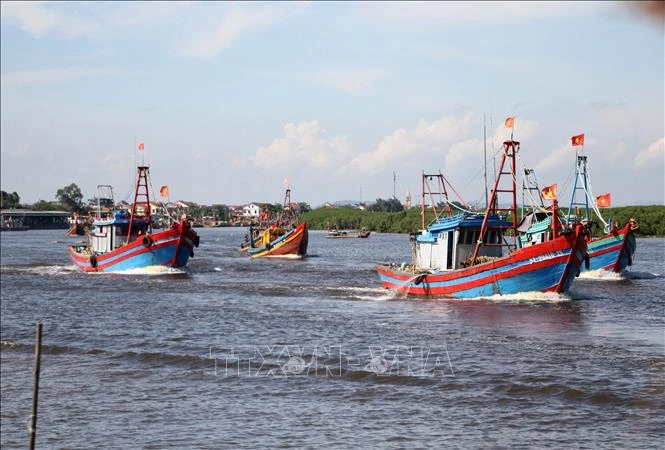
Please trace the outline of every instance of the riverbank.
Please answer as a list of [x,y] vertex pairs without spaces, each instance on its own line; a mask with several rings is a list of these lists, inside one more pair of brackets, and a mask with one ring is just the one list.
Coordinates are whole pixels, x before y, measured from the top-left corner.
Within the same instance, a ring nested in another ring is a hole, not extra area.
[[[421,208],[412,208],[398,212],[387,212],[365,211],[352,208],[320,208],[301,215],[301,219],[308,222],[310,229],[317,230],[326,230],[334,227],[338,229],[360,229],[364,227],[371,231],[380,232],[407,233],[418,232],[421,228]],[[606,220],[612,219],[616,223],[620,225],[627,223],[631,218],[635,218],[640,226],[638,235],[642,237],[665,237],[665,205],[650,205],[648,206],[630,206],[610,208],[603,208],[601,212]],[[427,221],[431,221],[434,216],[428,212]],[[561,210],[566,212],[566,207]]]

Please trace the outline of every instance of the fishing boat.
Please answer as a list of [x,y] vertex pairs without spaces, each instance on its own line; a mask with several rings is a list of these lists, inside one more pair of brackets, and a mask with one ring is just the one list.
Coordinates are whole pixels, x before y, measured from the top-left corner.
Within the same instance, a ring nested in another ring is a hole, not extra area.
[[251,226],[249,236],[240,248],[253,258],[262,257],[301,258],[306,257],[308,242],[308,227],[306,222],[300,223],[290,199],[291,190],[287,187],[281,212],[271,224],[265,228],[255,231]]
[[360,230],[355,231],[338,230],[334,228],[329,229],[326,238],[368,238],[372,232],[364,227]]
[[[620,226],[611,220],[605,221],[600,211],[599,207],[610,207],[610,193],[596,197],[593,195],[587,165],[587,156],[580,154],[576,151],[576,172],[572,187],[571,196],[567,215],[559,214],[559,224],[570,227],[579,222],[586,228],[587,250],[582,271],[602,270],[611,272],[620,273],[632,264],[634,254],[636,250],[636,242],[635,233],[639,228],[639,224],[636,219],[632,218],[625,224]],[[533,203],[531,212],[525,215],[518,229],[520,236],[520,246],[526,246],[545,241],[551,238],[552,218],[553,211],[542,208],[542,196],[540,206],[534,201],[533,196],[528,196]],[[591,217],[590,208],[594,213],[603,226],[602,231],[599,236],[593,237],[594,227],[601,226]],[[536,178],[525,183],[525,188],[530,191],[536,190],[542,195],[537,187],[539,183]],[[572,137],[573,146],[583,145],[583,134]],[[578,191],[582,191],[582,201],[578,200]],[[526,175],[532,175],[534,171],[527,169]]]
[[[450,202],[445,188],[447,181],[443,175],[422,175],[423,187],[422,212],[422,231],[412,235],[413,259],[411,264],[379,264],[376,269],[383,286],[410,296],[434,297],[471,298],[531,292],[549,292],[566,293],[579,273],[587,249],[583,225],[578,225],[561,230],[555,225],[552,240],[522,248],[517,248],[517,242],[509,243],[509,237],[517,241],[516,172],[516,158],[520,143],[510,138],[503,145],[503,153],[489,201],[484,212],[465,210],[454,214],[450,206],[462,210],[457,203]],[[443,200],[448,206],[449,213],[446,217],[435,213],[435,218],[428,226],[425,222],[426,195],[430,195],[430,205],[433,210],[437,202],[433,201],[428,181],[436,178],[443,187]],[[508,208],[500,206],[498,193],[510,195],[512,206]],[[500,184],[503,174],[511,181]],[[556,212],[557,204],[554,200],[553,208]],[[510,229],[512,236],[507,235]]]
[[162,230],[153,229],[149,191],[149,166],[139,165],[134,198],[131,210],[113,210],[110,215],[102,218],[101,209],[92,224],[92,229],[85,242],[70,246],[68,250],[71,259],[77,269],[86,272],[109,272],[143,268],[151,266],[163,266],[171,268],[181,268],[187,265],[189,258],[194,256],[193,248],[199,246],[199,237],[195,231],[191,229],[191,223],[185,215]]

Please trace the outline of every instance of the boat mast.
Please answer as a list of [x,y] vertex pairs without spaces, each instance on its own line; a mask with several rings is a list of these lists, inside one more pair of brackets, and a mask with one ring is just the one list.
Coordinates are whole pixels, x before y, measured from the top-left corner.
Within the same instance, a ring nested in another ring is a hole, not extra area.
[[421,230],[425,230],[426,225],[425,222],[425,175],[424,171],[422,171],[421,182],[421,191],[422,195],[421,202]]
[[[587,156],[576,154],[576,170],[575,181],[573,186],[567,218],[567,223],[571,223],[572,211],[573,206],[584,206],[585,210],[585,218],[589,220],[588,176],[587,169]],[[584,190],[584,202],[575,202],[576,190]],[[582,186],[578,186],[578,182],[581,179]]]
[[282,208],[285,213],[286,219],[282,222],[281,217],[277,225],[282,227],[282,223],[287,223],[291,224],[293,219],[292,215],[291,206],[291,199],[290,197],[291,189],[287,187],[285,194],[284,203]]
[[[516,154],[519,149],[520,143],[511,139],[504,142],[504,149],[495,181],[491,194],[489,205],[485,213],[481,227],[478,240],[475,246],[471,262],[471,266],[475,264],[477,259],[478,253],[481,245],[488,245],[503,246],[503,243],[484,243],[485,235],[489,228],[494,229],[512,229],[516,245],[517,235],[516,179],[515,175],[516,171]],[[512,219],[512,225],[502,225],[488,226],[488,218],[492,215],[496,215],[502,212],[508,212]],[[509,208],[499,208],[498,195],[499,193],[511,194],[512,206]],[[510,175],[510,185],[501,188],[499,186],[502,175]],[[504,171],[507,159],[511,159],[508,166],[509,171]]]
[[483,114],[483,121],[484,143],[484,177],[485,199],[485,204],[486,210],[489,205],[488,198],[487,173],[487,163],[486,158],[487,148],[486,125],[485,114]]
[[146,219],[148,223],[148,231],[152,232],[151,211],[148,187],[148,181],[149,167],[142,165],[137,167],[138,174],[134,200],[131,212],[127,238],[128,242],[132,232],[132,228],[136,215],[139,198],[142,199],[141,204],[145,204],[145,213],[139,216]]
[[531,209],[534,210],[536,206],[531,202],[535,200],[531,192],[535,191],[538,195],[540,207],[544,207],[544,204],[535,169],[524,168],[524,173],[522,191],[522,202],[521,213],[523,218],[525,214],[526,204],[525,192],[529,191],[529,202],[533,204],[531,204]]

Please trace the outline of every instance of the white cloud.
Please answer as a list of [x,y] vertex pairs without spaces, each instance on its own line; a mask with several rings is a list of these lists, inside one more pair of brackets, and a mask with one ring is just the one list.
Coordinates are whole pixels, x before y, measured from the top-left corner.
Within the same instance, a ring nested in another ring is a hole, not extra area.
[[409,129],[400,128],[382,139],[375,150],[359,154],[348,164],[342,167],[341,172],[375,173],[421,152],[421,156],[433,152],[442,152],[443,148],[468,135],[471,129],[471,125],[475,120],[474,114],[470,113],[462,117],[448,116],[436,121],[429,122],[422,119],[415,128]]
[[121,70],[111,68],[95,67],[72,67],[68,68],[62,68],[38,70],[6,72],[1,74],[1,84],[5,86],[23,84],[52,83],[89,77],[109,76],[122,74]]
[[300,12],[308,5],[302,2],[279,4],[266,4],[242,3],[233,4],[224,11],[221,18],[209,29],[199,32],[193,40],[184,44],[181,50],[181,55],[205,59],[213,59],[228,47],[243,34],[257,30],[287,18],[292,14]]
[[551,151],[541,159],[539,161],[535,166],[536,171],[542,173],[564,166],[566,164],[570,163],[572,151],[569,142]]
[[[272,143],[266,147],[259,148],[251,160],[255,166],[269,172],[276,170],[281,170],[311,168],[322,170],[330,170],[337,167],[339,163],[347,158],[350,152],[350,145],[346,136],[338,136],[331,138],[324,137],[325,130],[320,127],[318,121],[314,120],[309,122],[303,122],[299,124],[289,123],[284,126],[284,136],[274,139]],[[243,167],[243,161],[235,161],[236,167]]]
[[315,72],[305,77],[308,82],[339,90],[356,95],[362,94],[375,81],[385,76],[388,72],[382,69],[334,69]]
[[98,22],[90,17],[85,16],[69,8],[71,5],[54,2],[34,2],[12,1],[2,1],[1,6],[2,21],[16,21],[21,28],[35,37],[39,37],[51,31],[58,31],[69,37],[76,37],[94,32],[99,26]]
[[652,164],[656,164],[661,165],[665,160],[665,137],[663,137],[653,143],[646,148],[638,153],[635,159],[635,163],[634,164],[636,168],[641,168],[647,165]]

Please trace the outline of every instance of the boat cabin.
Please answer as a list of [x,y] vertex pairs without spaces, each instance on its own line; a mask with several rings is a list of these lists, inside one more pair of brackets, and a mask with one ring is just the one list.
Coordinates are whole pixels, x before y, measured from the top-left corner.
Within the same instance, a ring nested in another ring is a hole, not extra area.
[[[472,258],[476,244],[479,238],[484,214],[466,212],[450,216],[438,218],[424,230],[414,238],[416,264],[419,268],[427,270],[454,270],[467,266]],[[478,257],[490,257],[494,258],[502,256],[502,247],[503,235],[501,228],[509,227],[513,223],[506,221],[501,215],[496,214],[488,216],[488,229],[483,239],[484,245],[480,247]]]
[[518,244],[520,248],[526,247],[542,243],[552,239],[552,228],[551,230],[552,219],[551,212],[532,212],[524,216],[517,229],[519,235]]
[[124,210],[114,211],[112,218],[102,219],[93,221],[93,228],[90,234],[90,248],[95,253],[101,254],[110,252],[146,235],[149,229],[149,223],[146,219],[136,218],[133,219],[131,233],[129,233],[130,219],[131,217],[129,212]]

